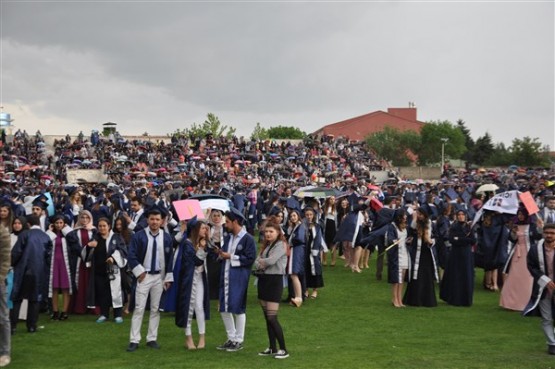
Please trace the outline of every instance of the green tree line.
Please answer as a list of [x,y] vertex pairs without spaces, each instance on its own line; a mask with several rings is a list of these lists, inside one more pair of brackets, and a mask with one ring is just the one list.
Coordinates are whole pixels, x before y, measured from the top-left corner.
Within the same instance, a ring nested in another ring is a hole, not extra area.
[[[493,143],[492,138],[488,132],[474,140],[470,131],[463,120],[459,120],[454,124],[448,121],[430,121],[423,126],[420,133],[412,131],[401,131],[391,127],[385,127],[382,131],[374,133],[364,139],[377,156],[391,162],[395,166],[406,166],[415,162],[419,165],[440,165],[443,156],[446,160],[457,159],[464,160],[468,166],[505,166],[514,165],[530,167],[547,167],[551,164],[548,146],[542,146],[538,138],[523,137],[513,139],[511,146],[507,147],[502,143]],[[194,123],[187,128],[176,130],[171,136],[205,137],[209,135],[216,137],[224,136],[231,137],[235,135],[236,129],[222,123],[218,117],[212,113],[208,113],[206,120],[202,123]],[[251,140],[283,139],[307,139],[307,133],[296,127],[281,125],[265,128],[257,122],[250,137]]]

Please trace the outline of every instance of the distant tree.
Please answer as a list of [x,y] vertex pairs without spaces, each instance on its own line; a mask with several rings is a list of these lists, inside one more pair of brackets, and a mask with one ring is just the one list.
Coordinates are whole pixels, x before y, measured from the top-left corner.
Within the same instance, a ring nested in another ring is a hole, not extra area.
[[[475,143],[470,134],[470,130],[466,126],[464,120],[460,119],[457,122],[457,126],[463,134],[465,138],[465,146],[467,151],[461,155],[461,159],[469,164],[475,162],[473,155],[476,153],[474,149],[475,149]],[[493,144],[492,147],[493,149]]]
[[437,164],[441,162],[442,143],[442,139],[447,139],[445,146],[445,158],[460,159],[466,151],[465,142],[465,137],[460,128],[447,121],[431,121],[424,125],[420,133],[421,139],[421,144],[416,153],[418,156],[420,165]]
[[549,165],[549,163],[546,159],[547,157],[544,152],[545,148],[542,148],[542,145],[538,138],[533,139],[527,136],[522,139],[514,139],[512,143],[511,150],[513,161],[516,165],[531,167],[540,166],[544,167]]
[[307,136],[305,132],[296,127],[288,126],[281,126],[271,127],[267,129],[268,138],[275,139],[303,139]]
[[494,147],[493,153],[486,161],[483,165],[492,166],[508,166],[515,163],[513,163],[512,154],[508,148],[502,143],[497,143]]
[[231,137],[235,135],[236,129],[222,124],[217,116],[212,113],[207,113],[207,119],[201,124],[194,123],[188,128],[178,129],[170,135],[173,136],[181,136],[200,137],[204,137],[210,134],[214,137],[218,137],[222,136]]
[[251,133],[250,139],[254,141],[261,140],[265,140],[271,138],[268,134],[268,130],[265,128],[261,127],[260,123],[258,122],[257,122],[252,134]]
[[478,138],[474,146],[474,150],[472,155],[473,159],[472,162],[478,165],[483,165],[490,160],[495,151],[495,148],[490,135],[486,132],[483,136]]
[[420,145],[420,136],[418,133],[411,131],[406,131],[402,132],[396,129],[389,127],[385,127],[382,131],[371,134],[365,140],[369,148],[375,152],[377,156],[391,162],[395,166],[408,166],[412,164],[412,162],[408,155],[409,151],[414,152]]

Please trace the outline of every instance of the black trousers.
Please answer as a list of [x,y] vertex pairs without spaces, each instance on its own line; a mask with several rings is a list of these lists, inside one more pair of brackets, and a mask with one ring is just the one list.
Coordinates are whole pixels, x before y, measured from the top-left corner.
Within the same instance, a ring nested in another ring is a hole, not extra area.
[[[33,331],[37,329],[37,325],[39,314],[40,306],[40,302],[36,301],[28,301],[28,310],[26,324],[28,330]],[[15,331],[18,322],[19,316],[22,300],[18,301],[13,301],[13,308],[10,312],[10,316],[11,326],[12,331]]]

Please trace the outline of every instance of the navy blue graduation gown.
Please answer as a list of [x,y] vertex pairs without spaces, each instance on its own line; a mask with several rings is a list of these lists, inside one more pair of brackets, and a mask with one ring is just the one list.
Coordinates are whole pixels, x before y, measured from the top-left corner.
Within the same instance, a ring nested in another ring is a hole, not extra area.
[[[179,264],[180,270],[175,269],[174,273],[175,282],[177,289],[175,324],[179,327],[184,328],[186,327],[191,306],[190,305],[193,287],[193,279],[196,267],[204,264],[204,260],[198,257],[192,243],[189,239],[185,239],[180,243],[181,253],[180,251],[181,261]],[[204,304],[203,304],[206,321],[209,319],[209,296],[207,275],[205,269],[202,274],[202,279],[204,287],[204,291],[203,296],[198,296],[195,298],[203,298]]]
[[[238,243],[234,255],[239,257],[239,260],[233,262],[236,266],[232,265],[232,261],[228,260],[222,260],[221,274],[220,279],[220,292],[219,296],[220,308],[219,312],[228,312],[236,314],[244,314],[246,310],[247,293],[252,264],[253,264],[256,258],[256,244],[254,239],[249,233],[245,233]],[[231,235],[227,235],[224,239],[224,244],[221,251],[229,252]],[[230,263],[229,268],[225,268],[228,262]],[[227,291],[225,287],[227,284]]]
[[451,305],[460,306],[471,306],[473,302],[474,280],[474,258],[472,250],[475,240],[470,228],[466,223],[455,222],[451,227],[449,233],[449,240],[452,246],[443,277],[440,286],[440,298],[444,301]]
[[50,261],[52,249],[52,243],[50,237],[44,232],[36,228],[32,228],[25,231],[20,234],[17,241],[12,250],[11,257],[14,270],[14,283],[11,296],[11,301],[19,301],[26,299],[32,302],[43,301],[48,290],[48,275],[47,266]]

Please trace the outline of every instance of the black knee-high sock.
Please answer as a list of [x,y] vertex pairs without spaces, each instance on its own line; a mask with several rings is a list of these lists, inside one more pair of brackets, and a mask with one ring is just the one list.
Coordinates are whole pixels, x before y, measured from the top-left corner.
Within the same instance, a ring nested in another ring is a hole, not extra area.
[[277,349],[276,348],[276,336],[275,336],[273,328],[270,323],[268,317],[267,311],[265,307],[262,307],[266,323],[267,330],[269,341],[269,347],[274,353]]
[[277,315],[277,310],[267,310],[266,315],[267,325],[270,326],[274,336],[277,340],[281,350],[286,350],[285,342],[284,337],[283,330],[278,320]]

